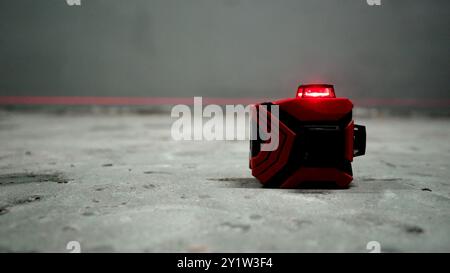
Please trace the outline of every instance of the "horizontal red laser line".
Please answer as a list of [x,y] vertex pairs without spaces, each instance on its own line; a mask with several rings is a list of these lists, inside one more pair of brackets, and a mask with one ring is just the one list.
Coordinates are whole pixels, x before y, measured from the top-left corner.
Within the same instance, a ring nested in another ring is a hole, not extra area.
[[[186,104],[188,105],[193,104],[193,97],[98,97],[52,96],[0,96],[0,104],[7,105],[165,105]],[[248,104],[255,103],[255,98],[212,98],[204,97],[202,101],[205,104]],[[256,103],[260,100],[256,99]]]
[[[193,105],[193,97],[131,97],[89,96],[0,96],[0,105],[119,105],[127,106],[136,105],[173,105],[180,104]],[[382,98],[368,98],[364,99],[351,99],[356,106],[365,107],[390,106],[432,107],[450,107],[450,99],[421,99],[399,98],[390,99]],[[243,104],[245,105],[274,100],[265,98],[225,98],[203,97],[203,104],[216,104],[220,105],[233,104]]]

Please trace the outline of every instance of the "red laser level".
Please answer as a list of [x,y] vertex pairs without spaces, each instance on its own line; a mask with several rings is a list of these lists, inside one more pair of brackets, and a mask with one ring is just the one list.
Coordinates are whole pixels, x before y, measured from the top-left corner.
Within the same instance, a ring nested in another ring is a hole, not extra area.
[[[336,98],[333,85],[323,84],[299,85],[296,97],[280,100],[274,102],[257,104],[252,115],[252,128],[258,128],[258,135],[250,140],[250,167],[253,175],[266,187],[296,188],[306,186],[319,187],[331,183],[341,188],[347,188],[353,179],[353,175],[351,163],[354,157],[364,155],[366,146],[366,130],[364,126],[354,124],[352,113],[353,104],[348,98]],[[265,151],[260,148],[266,141],[262,140],[260,127],[264,127],[267,131],[274,129],[267,125],[275,118],[278,122],[274,123],[279,131],[278,147],[271,151]],[[278,106],[278,117],[272,113],[271,109],[274,105]],[[261,119],[261,111],[265,112],[267,118]]]

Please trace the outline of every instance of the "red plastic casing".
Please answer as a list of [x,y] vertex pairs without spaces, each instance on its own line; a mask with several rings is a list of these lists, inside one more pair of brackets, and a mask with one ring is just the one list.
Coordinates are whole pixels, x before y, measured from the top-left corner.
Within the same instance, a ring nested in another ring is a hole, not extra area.
[[[250,161],[250,167],[253,175],[263,184],[270,187],[293,188],[301,187],[305,182],[332,182],[342,188],[347,188],[353,179],[352,175],[351,164],[353,160],[354,122],[352,118],[353,103],[348,99],[342,98],[324,97],[326,98],[292,98],[280,100],[270,103],[270,107],[274,105],[278,106],[280,114],[278,119],[269,111],[265,112],[270,119],[278,120],[279,128],[279,143],[278,148],[272,151],[261,151],[251,152]],[[330,153],[331,161],[327,159],[327,151],[320,150],[320,142],[313,136],[319,132],[320,139],[325,138],[331,148]],[[308,156],[315,153],[314,147],[319,147],[323,160],[319,157],[309,163]],[[258,116],[253,114],[252,119],[260,125],[266,123],[267,119],[258,120]],[[330,137],[327,141],[327,133],[323,128],[330,128]],[[258,103],[255,108],[266,111],[260,107]]]

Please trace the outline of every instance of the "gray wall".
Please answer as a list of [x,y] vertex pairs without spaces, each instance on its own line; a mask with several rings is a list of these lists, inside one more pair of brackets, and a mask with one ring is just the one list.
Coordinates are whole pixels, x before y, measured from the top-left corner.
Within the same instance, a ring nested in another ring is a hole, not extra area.
[[277,97],[292,96],[298,82],[330,82],[337,86],[338,95],[356,98],[381,97],[450,98],[450,0],[383,0],[380,7],[371,7],[363,0],[216,0],[82,0],[82,7],[69,7],[64,0],[0,0],[0,95],[192,96],[197,95],[210,96]]

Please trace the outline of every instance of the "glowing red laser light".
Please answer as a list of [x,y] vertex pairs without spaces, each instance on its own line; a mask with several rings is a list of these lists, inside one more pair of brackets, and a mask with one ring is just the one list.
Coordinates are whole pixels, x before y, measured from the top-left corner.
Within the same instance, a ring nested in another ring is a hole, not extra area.
[[297,95],[298,98],[335,98],[335,94],[334,89],[332,86],[328,85],[303,85],[298,88]]

